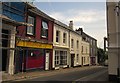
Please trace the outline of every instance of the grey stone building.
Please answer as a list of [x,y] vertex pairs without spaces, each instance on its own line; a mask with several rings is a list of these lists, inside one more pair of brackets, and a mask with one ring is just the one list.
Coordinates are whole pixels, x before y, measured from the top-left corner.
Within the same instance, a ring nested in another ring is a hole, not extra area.
[[90,46],[89,48],[90,52],[90,65],[96,65],[97,63],[97,40],[94,38],[85,33],[82,28],[80,28],[75,31],[78,32],[81,36],[82,34],[82,40],[89,42]]

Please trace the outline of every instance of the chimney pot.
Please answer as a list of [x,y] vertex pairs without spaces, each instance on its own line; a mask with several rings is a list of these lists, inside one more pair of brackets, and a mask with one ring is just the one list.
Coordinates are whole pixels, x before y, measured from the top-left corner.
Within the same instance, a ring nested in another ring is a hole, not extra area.
[[72,30],[73,28],[73,21],[70,21],[69,26]]

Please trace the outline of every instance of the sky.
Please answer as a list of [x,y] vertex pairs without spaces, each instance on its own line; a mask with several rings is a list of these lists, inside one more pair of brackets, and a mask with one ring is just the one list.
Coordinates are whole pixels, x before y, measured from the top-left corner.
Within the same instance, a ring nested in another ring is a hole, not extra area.
[[74,30],[79,28],[79,27],[83,28],[83,31],[89,35],[95,38],[96,40],[97,38],[97,44],[98,42],[97,46],[101,48],[103,48],[104,43],[103,41],[103,37],[107,36],[107,32],[106,17],[106,3],[104,2],[51,2],[48,0],[48,2],[34,2],[34,5],[42,11],[48,15],[56,19],[57,20],[58,20],[67,25],[69,25],[69,21],[72,20],[73,20]]

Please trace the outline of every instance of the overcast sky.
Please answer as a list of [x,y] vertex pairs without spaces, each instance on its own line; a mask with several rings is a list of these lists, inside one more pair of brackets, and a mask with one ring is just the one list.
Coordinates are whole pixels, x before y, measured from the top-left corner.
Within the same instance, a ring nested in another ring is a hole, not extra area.
[[107,34],[106,17],[106,3],[104,2],[51,2],[48,0],[50,2],[34,2],[34,5],[39,8],[39,9],[47,14],[52,17],[68,25],[70,20],[73,20],[74,25],[74,29],[79,29],[77,28],[82,27],[84,31],[84,32],[97,39],[98,43],[98,47],[104,48],[103,47],[103,36],[104,38]]

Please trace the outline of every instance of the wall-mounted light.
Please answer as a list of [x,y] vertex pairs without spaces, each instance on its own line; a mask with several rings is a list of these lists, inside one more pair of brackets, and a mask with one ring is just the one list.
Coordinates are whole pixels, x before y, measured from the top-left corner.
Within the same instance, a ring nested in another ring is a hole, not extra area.
[[119,1],[115,7],[114,11],[115,11],[117,16],[119,16],[119,12],[120,10],[119,3],[120,3]]

